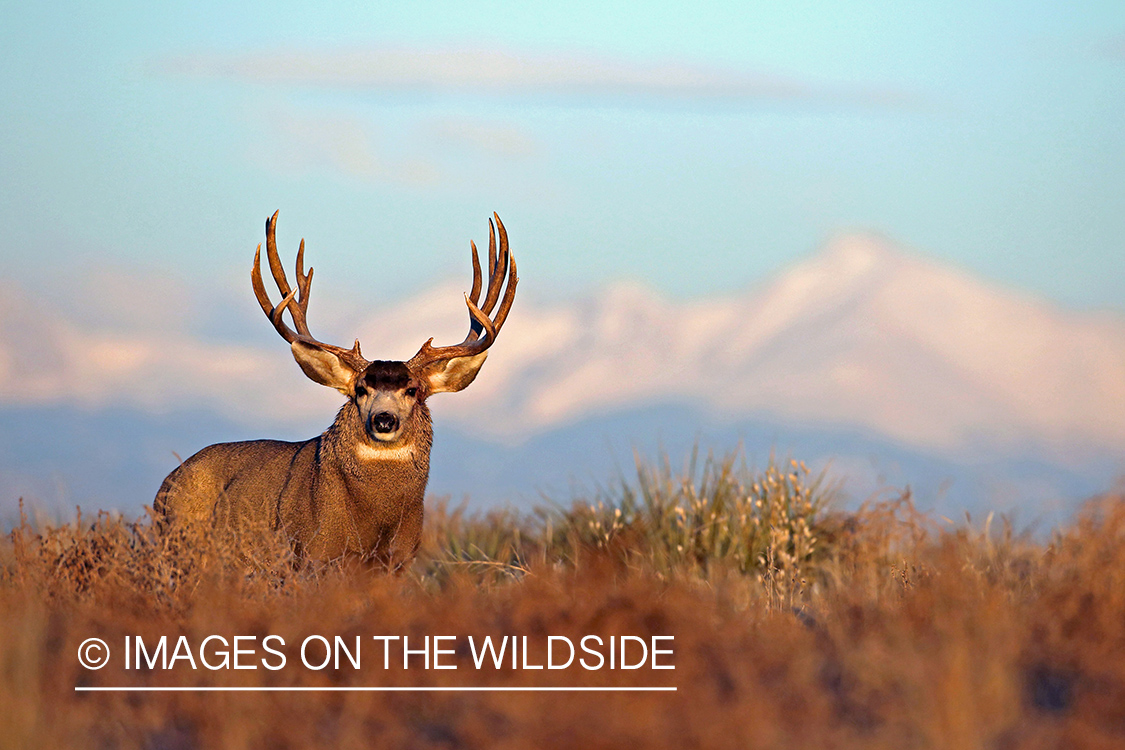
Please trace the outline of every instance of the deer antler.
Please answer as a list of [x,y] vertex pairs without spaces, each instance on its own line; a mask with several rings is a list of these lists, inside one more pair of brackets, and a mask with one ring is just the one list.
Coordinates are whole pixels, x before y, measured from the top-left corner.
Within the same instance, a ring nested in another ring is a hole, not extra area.
[[[473,273],[473,286],[466,298],[470,321],[470,329],[464,341],[458,345],[439,347],[432,347],[432,338],[426,341],[417,353],[406,365],[413,370],[421,370],[435,363],[461,357],[477,355],[487,350],[495,340],[510,310],[518,281],[515,259],[511,255],[506,231],[498,215],[494,213],[495,224],[490,220],[489,256],[488,260],[489,276],[488,286],[483,304],[478,307],[482,283],[480,263],[475,242],[471,242]],[[489,317],[498,300],[500,304],[494,317]],[[501,291],[506,276],[508,280],[501,300]],[[499,252],[496,245],[497,229],[499,234]]]
[[[260,265],[261,244],[257,247],[251,276],[252,284],[256,297],[263,310],[279,334],[289,343],[300,340],[313,344],[336,355],[356,371],[362,371],[370,364],[361,354],[358,338],[351,350],[316,340],[310,333],[307,322],[307,315],[313,272],[311,266],[306,274],[303,269],[304,238],[301,242],[296,260],[296,288],[290,288],[277,250],[275,232],[279,211],[266,221],[266,235],[267,257],[273,278],[282,296],[282,301],[274,307],[264,286]],[[284,321],[284,313],[287,309],[290,313],[296,330],[291,329]]]

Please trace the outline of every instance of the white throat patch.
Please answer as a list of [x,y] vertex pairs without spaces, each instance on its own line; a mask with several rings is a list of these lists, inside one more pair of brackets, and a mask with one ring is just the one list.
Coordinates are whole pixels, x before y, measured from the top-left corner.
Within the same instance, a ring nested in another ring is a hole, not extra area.
[[359,442],[356,446],[356,455],[360,460],[387,461],[409,461],[414,459],[415,451],[413,445],[406,445],[391,447],[381,447],[373,446],[365,442]]

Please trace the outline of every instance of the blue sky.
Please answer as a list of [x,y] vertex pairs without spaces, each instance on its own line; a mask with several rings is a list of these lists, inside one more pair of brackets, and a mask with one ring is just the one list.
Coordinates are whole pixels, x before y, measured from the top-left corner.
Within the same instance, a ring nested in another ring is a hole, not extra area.
[[558,297],[619,278],[636,278],[679,298],[735,290],[757,282],[842,229],[870,228],[994,280],[1079,308],[1125,308],[1125,6],[1120,3],[936,3],[636,4],[415,3],[271,4],[23,3],[5,10],[0,36],[0,220],[7,280],[47,296],[76,288],[93,265],[179,280],[193,288],[215,285],[253,305],[244,277],[265,216],[280,207],[283,247],[308,237],[310,258],[340,296],[398,299],[441,279],[465,275],[467,239],[485,236],[485,217],[497,209],[517,239],[527,293]]
[[[504,217],[520,267],[520,295],[503,351],[492,357],[487,378],[459,400],[435,407],[439,430],[473,436],[505,382],[505,355],[510,363],[543,337],[562,347],[558,360],[530,361],[562,376],[584,349],[567,349],[552,322],[577,298],[575,321],[623,298],[651,300],[635,283],[668,297],[641,306],[663,317],[640,317],[642,328],[621,341],[650,341],[702,296],[721,294],[732,300],[820,249],[830,238],[856,229],[886,237],[986,280],[1041,297],[1065,309],[1111,311],[1107,327],[1075,317],[1081,335],[1060,334],[1077,348],[1054,359],[1073,367],[1079,395],[1101,383],[1111,404],[1122,374],[1113,365],[1125,313],[1125,3],[9,3],[0,17],[0,419],[13,439],[0,451],[0,490],[68,508],[73,500],[104,506],[147,503],[176,456],[218,440],[268,436],[301,439],[324,427],[339,396],[308,383],[260,313],[247,282],[265,218],[280,208],[279,240],[288,264],[301,236],[318,274],[310,316],[313,334],[339,344],[361,334],[367,357],[408,357],[427,334],[441,341],[463,334],[464,308],[454,290],[469,286],[468,239],[487,239],[486,219],[494,210]],[[963,318],[977,307],[934,309],[950,297],[909,312],[911,321],[965,311],[942,330],[995,353],[991,374],[1011,388],[1003,362],[1039,362],[1025,344],[1049,337]],[[461,491],[454,452],[492,456],[496,446],[448,439],[434,474]],[[806,448],[814,457],[872,454],[835,439]],[[635,366],[660,347],[610,350]],[[1014,369],[1039,388],[1040,366]],[[621,445],[640,437],[614,422]],[[1071,332],[1069,316],[1046,316]],[[787,437],[768,432],[783,453]],[[766,450],[762,430],[750,450]],[[603,396],[597,380],[582,393]]]

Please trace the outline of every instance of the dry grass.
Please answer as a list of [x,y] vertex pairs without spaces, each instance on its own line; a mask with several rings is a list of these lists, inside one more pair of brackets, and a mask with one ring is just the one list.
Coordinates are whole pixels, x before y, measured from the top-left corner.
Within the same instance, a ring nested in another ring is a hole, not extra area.
[[[0,747],[192,748],[417,747],[713,747],[1014,748],[1125,747],[1125,497],[1102,497],[1046,543],[1017,533],[1006,523],[941,527],[915,512],[906,497],[848,514],[831,511],[821,487],[799,463],[755,473],[729,459],[704,461],[677,475],[666,463],[568,508],[474,516],[438,506],[429,511],[423,550],[409,574],[388,578],[347,563],[313,569],[295,567],[283,544],[257,546],[250,560],[243,545],[193,527],[158,536],[149,524],[104,516],[64,526],[15,528],[0,553]],[[209,635],[277,635],[296,645],[306,636],[438,635],[495,636],[674,635],[675,671],[465,669],[467,654],[455,654],[459,670],[385,669],[366,649],[362,669],[306,670],[292,654],[284,670],[124,670],[119,657],[97,672],[78,666],[78,643],[94,635],[119,648],[126,635],[199,641]],[[75,686],[574,685],[676,685],[676,693],[75,693]]]

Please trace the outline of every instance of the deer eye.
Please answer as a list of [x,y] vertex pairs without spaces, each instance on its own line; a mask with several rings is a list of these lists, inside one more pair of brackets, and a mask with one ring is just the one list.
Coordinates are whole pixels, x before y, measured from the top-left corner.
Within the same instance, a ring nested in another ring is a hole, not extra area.
[[405,392],[408,397],[416,397],[418,389],[415,387],[408,387]]
[[367,394],[366,388],[361,385],[357,385],[355,389],[355,395],[356,399],[361,398]]

